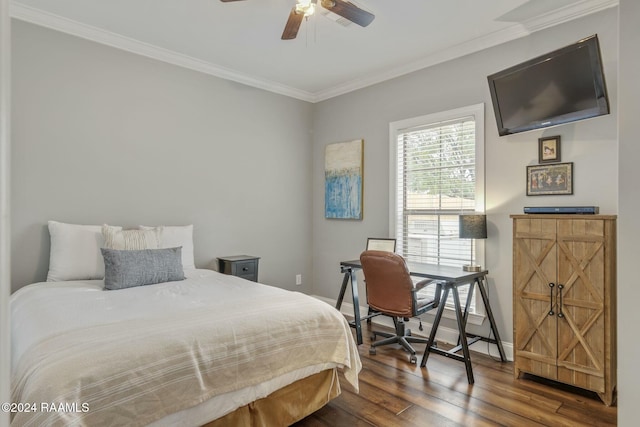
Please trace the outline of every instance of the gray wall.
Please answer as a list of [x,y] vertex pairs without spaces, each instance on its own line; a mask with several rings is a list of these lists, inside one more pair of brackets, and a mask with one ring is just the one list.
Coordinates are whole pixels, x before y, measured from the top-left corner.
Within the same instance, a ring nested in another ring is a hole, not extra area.
[[[435,66],[349,94],[319,103],[314,111],[313,186],[313,267],[314,293],[335,299],[341,279],[338,266],[340,260],[357,258],[363,249],[368,236],[387,236],[389,231],[389,122],[485,102],[486,209],[488,217],[489,237],[486,243],[486,266],[490,273],[489,283],[492,308],[503,340],[512,342],[512,243],[510,214],[522,213],[523,206],[568,205],[599,205],[602,213],[617,213],[617,68],[618,30],[616,8],[531,35],[481,52]],[[571,43],[595,33],[599,36],[612,111],[610,115],[548,129],[503,137],[498,137],[486,76],[494,72]],[[328,143],[363,138],[365,142],[364,175],[364,219],[360,221],[344,221],[328,220],[323,217],[323,186],[324,148]],[[562,161],[574,162],[575,192],[573,196],[546,196],[526,197],[525,192],[525,166],[538,163],[538,137],[562,135]]]
[[[12,253],[13,289],[47,278],[49,241],[46,220],[88,224],[106,223],[133,227],[139,224],[194,225],[196,266],[211,267],[217,256],[245,254],[260,256],[260,281],[286,288],[310,291],[311,183],[311,148],[312,105],[303,102],[170,65],[26,23],[13,20],[12,203]],[[296,273],[303,273],[303,286],[295,287]]]
[[640,374],[637,368],[637,364],[640,357],[640,344],[636,338],[638,325],[640,321],[638,306],[640,299],[640,288],[637,284],[638,242],[640,242],[640,227],[638,221],[638,212],[640,212],[640,200],[638,186],[640,182],[640,170],[637,165],[640,160],[640,142],[638,138],[638,117],[640,117],[640,84],[637,79],[640,74],[640,57],[637,52],[640,41],[640,3],[636,0],[620,0],[620,60],[619,85],[620,89],[619,104],[619,198],[618,291],[618,407],[618,426],[634,426],[638,424],[638,411],[637,404],[640,393]]
[[[10,226],[9,220],[10,198],[9,191],[10,137],[9,133],[10,117],[10,29],[9,0],[0,0],[0,402],[9,402],[11,397],[10,388],[10,317],[9,313],[10,283],[10,244],[9,240]],[[9,427],[10,418],[8,412],[0,412],[0,427]]]

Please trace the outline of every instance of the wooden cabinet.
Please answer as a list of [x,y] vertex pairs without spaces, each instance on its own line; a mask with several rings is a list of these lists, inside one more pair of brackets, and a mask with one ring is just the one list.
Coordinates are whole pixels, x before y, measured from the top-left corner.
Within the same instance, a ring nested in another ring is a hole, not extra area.
[[244,255],[235,255],[237,256],[221,257],[218,258],[218,271],[222,273],[241,277],[256,282],[258,281],[258,267],[259,257]]
[[513,292],[515,377],[528,373],[596,392],[607,406],[612,404],[616,385],[616,254],[616,217],[604,215],[530,215],[511,215],[513,222]]

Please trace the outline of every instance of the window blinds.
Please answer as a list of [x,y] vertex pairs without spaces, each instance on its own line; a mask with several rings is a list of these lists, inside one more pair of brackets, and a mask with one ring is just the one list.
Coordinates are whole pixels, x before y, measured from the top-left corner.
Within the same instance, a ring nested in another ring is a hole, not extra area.
[[397,165],[396,236],[399,252],[409,261],[455,266],[461,266],[470,262],[471,240],[458,238],[458,215],[474,212],[476,207],[475,126],[474,115],[451,120],[399,130],[397,134]]

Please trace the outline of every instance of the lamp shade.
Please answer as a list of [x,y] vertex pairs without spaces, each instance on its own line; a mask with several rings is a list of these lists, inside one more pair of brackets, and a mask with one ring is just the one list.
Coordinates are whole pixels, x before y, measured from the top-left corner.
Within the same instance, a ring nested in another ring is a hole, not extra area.
[[487,237],[486,215],[482,214],[471,214],[467,215],[459,215],[459,238],[478,239],[483,239]]

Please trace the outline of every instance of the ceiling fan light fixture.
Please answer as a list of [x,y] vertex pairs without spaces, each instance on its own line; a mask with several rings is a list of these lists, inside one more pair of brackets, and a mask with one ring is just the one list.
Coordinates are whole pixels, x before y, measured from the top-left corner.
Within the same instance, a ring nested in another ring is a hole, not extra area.
[[316,2],[312,0],[297,0],[297,3],[295,7],[297,13],[303,13],[305,18],[306,17],[311,16],[315,11],[315,4]]
[[[328,11],[332,12],[336,15],[347,21],[352,22],[362,27],[368,26],[375,18],[374,14],[359,7],[347,0],[320,0],[321,6]],[[281,37],[282,40],[290,40],[295,39],[302,22],[315,13],[318,0],[296,0],[295,5],[291,9]],[[223,2],[233,2],[242,0],[219,0]]]

